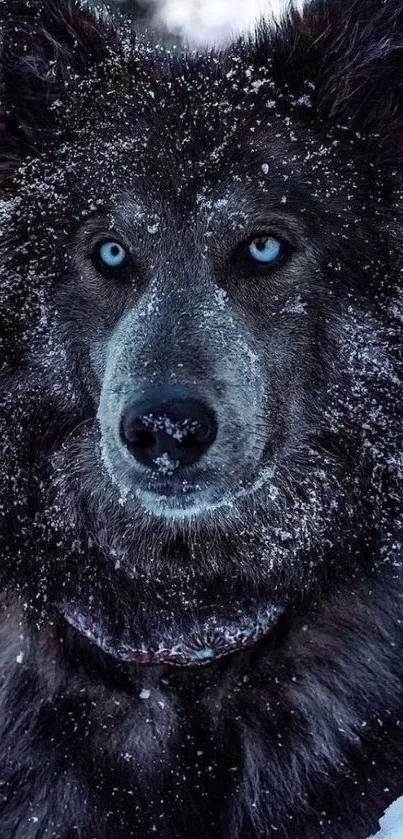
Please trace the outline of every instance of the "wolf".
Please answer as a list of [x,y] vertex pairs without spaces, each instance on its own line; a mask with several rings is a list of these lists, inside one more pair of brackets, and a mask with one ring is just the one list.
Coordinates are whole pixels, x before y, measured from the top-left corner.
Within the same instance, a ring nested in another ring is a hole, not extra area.
[[158,836],[171,839],[368,839],[388,803],[403,792],[402,335],[403,8],[398,0],[318,0],[218,52],[185,54],[135,37],[130,21],[74,0],[1,0],[1,252],[0,283],[1,396],[0,829],[1,839],[113,839]]

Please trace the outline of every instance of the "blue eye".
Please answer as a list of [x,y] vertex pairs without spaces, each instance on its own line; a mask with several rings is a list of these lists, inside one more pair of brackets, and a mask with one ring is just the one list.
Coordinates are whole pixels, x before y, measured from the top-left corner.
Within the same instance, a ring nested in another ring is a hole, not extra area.
[[268,236],[260,236],[253,239],[248,246],[248,252],[252,259],[262,264],[272,264],[278,262],[283,255],[284,251],[283,243],[278,239]]
[[98,246],[97,251],[99,258],[103,264],[109,268],[121,268],[126,261],[127,257],[127,253],[123,247],[117,241],[105,241],[102,245]]

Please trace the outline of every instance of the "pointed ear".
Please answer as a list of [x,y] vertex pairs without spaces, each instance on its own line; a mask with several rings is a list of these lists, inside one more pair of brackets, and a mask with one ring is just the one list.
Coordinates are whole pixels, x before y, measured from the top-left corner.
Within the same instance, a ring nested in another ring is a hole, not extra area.
[[106,61],[117,38],[116,30],[112,24],[90,10],[88,5],[77,0],[0,0],[0,21],[3,32],[0,65],[4,108],[5,134],[0,132],[0,143],[11,145],[15,154],[25,145],[35,146],[45,130],[51,128],[55,120],[54,105],[57,100],[64,100],[74,89],[79,87],[80,81],[90,71],[96,76]]
[[403,161],[403,0],[309,0],[300,13],[293,9],[273,31],[263,30],[258,36],[253,60],[261,65],[266,60],[271,62],[275,79],[280,90],[286,90],[290,101],[307,104],[315,120],[318,116],[326,122],[350,128],[368,139],[380,158]]

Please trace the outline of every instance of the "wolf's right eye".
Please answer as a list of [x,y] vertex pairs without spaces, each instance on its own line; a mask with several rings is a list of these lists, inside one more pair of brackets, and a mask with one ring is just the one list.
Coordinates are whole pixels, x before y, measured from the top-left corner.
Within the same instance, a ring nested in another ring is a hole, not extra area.
[[107,269],[112,271],[124,268],[127,266],[129,259],[129,255],[123,246],[118,242],[114,240],[105,240],[96,245],[92,252],[91,257],[100,269]]

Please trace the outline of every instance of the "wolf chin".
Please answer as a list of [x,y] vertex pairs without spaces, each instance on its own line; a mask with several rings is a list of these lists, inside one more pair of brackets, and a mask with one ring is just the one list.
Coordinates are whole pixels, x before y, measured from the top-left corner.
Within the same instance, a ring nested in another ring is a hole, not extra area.
[[72,0],[0,1],[2,43],[0,337],[1,434],[0,833],[3,839],[113,839],[159,835],[163,839],[367,839],[387,805],[403,792],[402,435],[401,193],[403,118],[403,8],[398,0],[315,2],[218,53],[184,55],[136,39],[129,22]]

